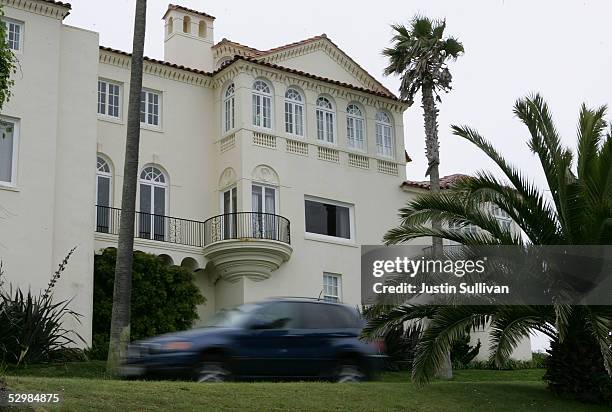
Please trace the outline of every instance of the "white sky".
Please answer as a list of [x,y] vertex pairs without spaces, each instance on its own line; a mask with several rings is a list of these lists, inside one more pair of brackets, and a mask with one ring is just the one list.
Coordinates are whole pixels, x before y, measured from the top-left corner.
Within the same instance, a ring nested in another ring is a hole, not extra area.
[[[260,49],[266,49],[325,33],[340,47],[392,91],[397,92],[399,80],[381,76],[386,62],[380,51],[389,44],[391,34],[390,23],[406,23],[417,13],[447,20],[446,35],[453,35],[463,42],[466,52],[452,67],[454,88],[440,106],[439,133],[441,144],[441,175],[473,172],[480,169],[495,169],[493,165],[469,144],[450,134],[450,124],[467,124],[477,128],[513,163],[525,170],[539,183],[543,182],[539,166],[526,147],[526,130],[511,113],[515,99],[537,90],[548,100],[565,143],[574,147],[579,106],[583,101],[592,106],[606,104],[611,97],[612,49],[611,2],[604,0],[460,0],[380,0],[376,2],[357,0],[311,0],[297,4],[285,1],[233,1],[173,0],[178,4],[215,15],[215,41],[224,37]],[[99,32],[101,45],[131,51],[134,0],[67,0],[74,6],[65,23]],[[405,144],[413,161],[407,167],[408,179],[423,180],[426,167],[422,110],[419,101],[405,113]],[[163,24],[161,18],[167,7],[168,0],[149,0],[145,54],[154,58],[163,59]]]

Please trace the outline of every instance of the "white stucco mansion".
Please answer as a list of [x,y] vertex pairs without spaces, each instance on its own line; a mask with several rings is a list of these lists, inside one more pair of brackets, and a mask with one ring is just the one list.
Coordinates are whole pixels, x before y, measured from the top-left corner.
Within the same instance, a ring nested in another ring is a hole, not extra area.
[[[190,267],[207,302],[200,309],[201,319],[224,307],[272,296],[320,296],[353,304],[360,303],[360,244],[379,244],[385,231],[396,224],[397,209],[408,200],[400,185],[406,178],[402,114],[408,107],[323,35],[264,51],[226,40],[214,41],[214,16],[171,4],[165,14],[165,61],[145,60],[141,116],[140,180],[138,190],[135,249],[163,256],[174,264]],[[97,33],[62,24],[71,6],[50,0],[3,0],[9,43],[20,60],[12,98],[2,112],[3,137],[0,141],[0,256],[8,281],[35,289],[44,287],[54,269],[72,247],[78,246],[55,292],[58,298],[74,297],[72,308],[83,315],[79,331],[90,341],[94,253],[117,243],[125,143],[130,67],[130,54],[100,46]]]
[[[310,296],[356,304],[360,302],[360,244],[379,244],[385,232],[397,224],[397,210],[422,188],[405,182],[405,155],[402,114],[408,107],[324,35],[262,51],[228,40],[214,41],[214,16],[171,4],[163,17],[165,36],[164,62],[146,58],[141,99],[141,136],[135,249],[164,256],[171,263],[191,268],[207,303],[199,308],[201,320],[222,308],[273,296]],[[70,308],[83,315],[81,325],[71,325],[90,343],[91,332],[94,253],[116,245],[120,212],[130,70],[130,54],[100,46],[97,33],[63,24],[71,5],[50,0],[2,0],[9,43],[19,60],[12,97],[0,117],[0,259],[9,282],[36,290],[44,287],[53,271],[72,247],[78,247],[55,291],[57,298],[74,298]]]

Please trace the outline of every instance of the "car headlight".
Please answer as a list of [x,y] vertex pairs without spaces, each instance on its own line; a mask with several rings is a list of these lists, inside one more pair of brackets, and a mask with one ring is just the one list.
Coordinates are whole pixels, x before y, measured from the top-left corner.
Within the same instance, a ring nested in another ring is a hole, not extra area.
[[184,351],[188,350],[193,346],[191,342],[179,341],[172,341],[174,342],[169,342],[162,345],[161,350],[166,351]]

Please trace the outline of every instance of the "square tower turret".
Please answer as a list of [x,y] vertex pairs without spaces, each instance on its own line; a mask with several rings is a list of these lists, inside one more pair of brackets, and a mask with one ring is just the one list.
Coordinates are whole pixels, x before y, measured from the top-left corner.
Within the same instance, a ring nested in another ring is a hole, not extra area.
[[212,47],[214,43],[214,17],[208,14],[176,5],[170,4],[163,18],[165,25],[164,56],[164,60],[172,63],[209,72],[214,70]]

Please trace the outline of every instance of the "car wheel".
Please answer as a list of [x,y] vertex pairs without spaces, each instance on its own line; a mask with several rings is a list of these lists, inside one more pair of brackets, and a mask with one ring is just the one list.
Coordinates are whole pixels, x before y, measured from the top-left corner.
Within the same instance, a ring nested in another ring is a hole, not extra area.
[[345,359],[340,361],[336,371],[335,377],[335,381],[339,383],[361,382],[367,377],[359,363],[353,360],[349,359]]
[[197,382],[224,382],[230,380],[230,373],[222,359],[218,357],[212,357],[210,358],[205,358],[199,365],[196,371],[195,377]]

